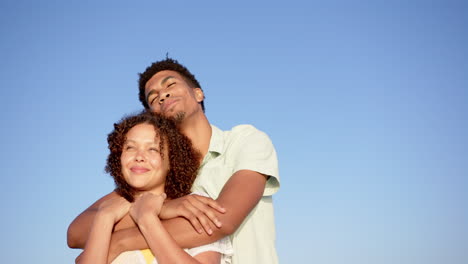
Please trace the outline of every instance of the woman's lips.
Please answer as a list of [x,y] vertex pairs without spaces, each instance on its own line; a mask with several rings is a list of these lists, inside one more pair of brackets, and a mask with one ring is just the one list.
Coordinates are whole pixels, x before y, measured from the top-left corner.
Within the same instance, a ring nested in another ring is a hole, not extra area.
[[139,174],[148,172],[149,170],[149,169],[142,167],[134,166],[136,167],[131,167],[130,170],[135,173],[139,173]]

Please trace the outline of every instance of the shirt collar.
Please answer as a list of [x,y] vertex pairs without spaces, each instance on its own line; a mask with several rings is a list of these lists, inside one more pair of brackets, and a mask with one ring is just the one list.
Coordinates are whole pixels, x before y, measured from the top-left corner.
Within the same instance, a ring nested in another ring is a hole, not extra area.
[[213,125],[211,125],[212,129],[212,132],[210,140],[209,148],[207,154],[205,155],[201,164],[201,167],[204,167],[206,163],[207,163],[211,160],[221,155],[223,150],[224,150],[223,131],[220,130],[220,129]]
[[220,155],[223,153],[224,149],[223,131],[211,124],[210,124],[212,128],[212,133],[209,147],[208,152],[211,153],[215,155],[215,157]]

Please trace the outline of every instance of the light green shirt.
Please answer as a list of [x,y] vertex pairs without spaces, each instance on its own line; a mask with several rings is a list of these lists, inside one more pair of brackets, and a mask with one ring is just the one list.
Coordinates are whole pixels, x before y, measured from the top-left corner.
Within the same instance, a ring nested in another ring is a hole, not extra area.
[[208,152],[203,161],[198,175],[191,190],[204,192],[214,199],[218,197],[224,185],[233,174],[240,170],[252,170],[269,176],[262,198],[231,237],[234,249],[233,264],[277,264],[278,260],[275,245],[275,232],[272,196],[279,188],[279,180],[277,155],[269,136],[250,125],[240,125],[233,128],[229,131],[223,131],[212,125],[212,135]]

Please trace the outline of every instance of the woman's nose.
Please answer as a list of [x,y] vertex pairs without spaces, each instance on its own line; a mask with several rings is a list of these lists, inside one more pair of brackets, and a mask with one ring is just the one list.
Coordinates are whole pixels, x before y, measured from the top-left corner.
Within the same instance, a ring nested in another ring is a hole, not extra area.
[[141,152],[143,151],[138,151],[135,156],[135,161],[140,162],[144,161],[145,159],[144,153]]

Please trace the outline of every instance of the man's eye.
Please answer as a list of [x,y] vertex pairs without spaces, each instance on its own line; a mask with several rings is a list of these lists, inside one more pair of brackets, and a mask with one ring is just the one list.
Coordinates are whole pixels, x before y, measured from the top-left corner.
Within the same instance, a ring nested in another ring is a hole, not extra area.
[[157,101],[158,95],[157,95],[152,98],[154,99],[151,99],[150,104],[152,105],[155,101],[156,99]]
[[171,83],[166,87],[169,88],[177,83],[175,82]]

